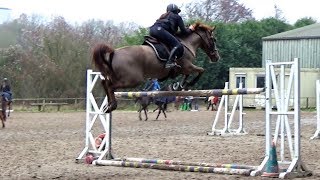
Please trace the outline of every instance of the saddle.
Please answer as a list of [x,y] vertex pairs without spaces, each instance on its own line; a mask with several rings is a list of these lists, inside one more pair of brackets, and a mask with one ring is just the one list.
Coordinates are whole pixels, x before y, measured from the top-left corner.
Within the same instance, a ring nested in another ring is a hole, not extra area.
[[152,47],[155,52],[157,57],[160,61],[164,61],[165,62],[167,61],[169,57],[170,51],[169,47],[155,38],[151,36],[144,36],[145,39],[142,45],[147,45],[151,47]]

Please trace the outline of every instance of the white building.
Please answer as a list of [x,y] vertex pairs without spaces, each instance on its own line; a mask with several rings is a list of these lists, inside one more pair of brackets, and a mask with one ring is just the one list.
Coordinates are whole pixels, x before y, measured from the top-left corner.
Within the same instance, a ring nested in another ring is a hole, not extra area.
[[11,9],[2,7],[0,7],[0,24],[4,23],[5,22],[10,20],[11,18]]

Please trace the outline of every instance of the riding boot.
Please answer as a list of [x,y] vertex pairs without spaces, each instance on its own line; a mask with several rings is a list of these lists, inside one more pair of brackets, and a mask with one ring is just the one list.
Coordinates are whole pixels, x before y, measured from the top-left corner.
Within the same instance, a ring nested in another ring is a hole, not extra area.
[[165,68],[171,68],[176,66],[178,67],[182,67],[178,65],[177,65],[175,61],[176,57],[176,55],[175,55],[178,48],[179,47],[175,47],[171,50],[168,60],[165,65]]

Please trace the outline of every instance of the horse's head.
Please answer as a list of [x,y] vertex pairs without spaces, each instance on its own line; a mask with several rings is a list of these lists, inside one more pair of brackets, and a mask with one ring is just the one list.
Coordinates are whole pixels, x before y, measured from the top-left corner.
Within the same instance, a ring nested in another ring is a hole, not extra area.
[[198,35],[199,36],[201,40],[200,44],[200,48],[205,51],[205,52],[209,57],[212,63],[213,62],[217,62],[220,58],[220,56],[218,50],[216,46],[216,41],[217,41],[214,34],[215,27],[212,27],[198,22],[192,25],[194,28],[194,33]]

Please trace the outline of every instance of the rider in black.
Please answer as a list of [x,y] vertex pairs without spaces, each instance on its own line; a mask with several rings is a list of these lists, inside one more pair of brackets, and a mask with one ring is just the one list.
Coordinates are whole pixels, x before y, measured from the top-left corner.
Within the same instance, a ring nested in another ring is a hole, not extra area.
[[156,38],[162,42],[166,44],[172,48],[169,58],[165,66],[165,68],[171,68],[175,66],[178,66],[175,62],[176,57],[181,57],[183,53],[184,49],[183,45],[176,39],[174,35],[178,32],[178,28],[180,29],[180,33],[183,35],[187,35],[191,33],[193,31],[190,29],[185,27],[184,23],[180,15],[179,14],[181,11],[176,4],[169,4],[167,7],[167,12],[161,15],[159,19],[155,22],[153,26],[150,27],[150,35]]

